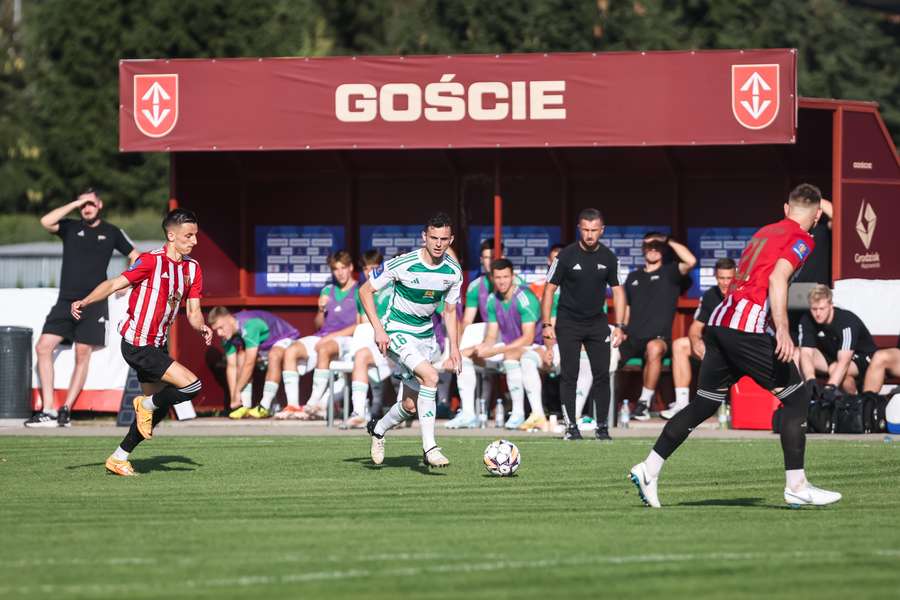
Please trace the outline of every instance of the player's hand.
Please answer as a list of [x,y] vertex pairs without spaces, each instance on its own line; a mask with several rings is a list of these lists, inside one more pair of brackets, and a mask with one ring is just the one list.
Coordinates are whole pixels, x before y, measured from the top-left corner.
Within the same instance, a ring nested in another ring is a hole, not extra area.
[[702,340],[698,340],[697,342],[692,342],[691,347],[692,352],[695,357],[702,360],[705,355],[705,344]]
[[795,348],[789,332],[786,328],[776,330],[776,357],[783,362],[790,362],[793,358]]
[[474,352],[477,357],[482,358],[486,358],[492,356],[497,353],[493,345],[489,345],[482,343],[475,347]]
[[386,356],[390,341],[389,337],[383,329],[379,328],[375,333],[375,343],[382,355]]
[[815,378],[812,378],[805,381],[804,384],[809,392],[812,399],[816,399],[821,397],[823,393],[824,389],[823,385]]
[[72,302],[71,307],[71,314],[75,320],[80,320],[84,302],[80,300]]
[[198,331],[202,336],[207,346],[210,346],[212,341],[213,336],[213,332],[208,326],[204,324]]
[[449,369],[458,375],[461,371],[462,358],[458,348],[453,348],[450,352],[446,363]]
[[612,332],[611,337],[611,344],[613,348],[619,347],[627,338],[627,334],[623,331],[621,327],[615,327]]

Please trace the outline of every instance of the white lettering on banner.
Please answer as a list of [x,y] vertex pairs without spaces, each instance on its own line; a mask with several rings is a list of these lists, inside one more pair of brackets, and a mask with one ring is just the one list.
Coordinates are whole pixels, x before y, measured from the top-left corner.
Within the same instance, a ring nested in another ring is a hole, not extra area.
[[461,83],[453,81],[456,74],[443,74],[438,82],[428,84],[423,88],[415,83],[387,83],[378,88],[371,84],[357,83],[342,84],[335,89],[335,116],[341,122],[372,122],[378,117],[387,122],[412,122],[424,117],[428,121],[461,121],[467,116],[476,121],[523,120],[565,120],[567,115],[564,96],[566,80],[498,82],[473,82],[467,88]]
[[868,252],[864,254],[854,253],[854,262],[859,265],[863,269],[875,269],[881,267],[880,260],[880,256],[878,252]]

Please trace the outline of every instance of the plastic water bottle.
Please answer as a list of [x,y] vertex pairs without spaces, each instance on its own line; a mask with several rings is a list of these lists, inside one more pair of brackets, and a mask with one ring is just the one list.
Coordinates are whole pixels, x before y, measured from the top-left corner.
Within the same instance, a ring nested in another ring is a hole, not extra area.
[[619,413],[619,426],[623,428],[628,428],[630,419],[629,403],[629,399],[624,399]]
[[498,398],[496,401],[495,410],[495,426],[498,428],[502,428],[505,423],[505,412],[504,405],[502,399]]
[[480,429],[486,428],[488,414],[487,400],[483,397],[479,399],[479,407],[480,411],[478,417]]
[[718,421],[719,429],[724,430],[728,429],[728,417],[726,404],[723,402],[720,406],[718,412]]

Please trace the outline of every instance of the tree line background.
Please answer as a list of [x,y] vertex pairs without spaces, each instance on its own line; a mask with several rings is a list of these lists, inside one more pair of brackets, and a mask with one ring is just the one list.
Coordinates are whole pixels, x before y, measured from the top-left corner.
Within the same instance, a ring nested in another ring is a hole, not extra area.
[[[204,58],[209,57],[655,50],[790,47],[799,49],[799,90],[801,95],[877,101],[896,143],[900,141],[900,18],[896,3],[829,0],[415,0],[21,0],[17,23],[14,0],[0,0],[0,215],[37,214],[72,199],[82,189],[90,185],[104,191],[105,204],[117,215],[150,214],[153,227],[167,199],[168,157],[164,154],[118,153],[118,60],[126,58]],[[17,241],[30,234],[10,219],[0,223],[0,240]]]

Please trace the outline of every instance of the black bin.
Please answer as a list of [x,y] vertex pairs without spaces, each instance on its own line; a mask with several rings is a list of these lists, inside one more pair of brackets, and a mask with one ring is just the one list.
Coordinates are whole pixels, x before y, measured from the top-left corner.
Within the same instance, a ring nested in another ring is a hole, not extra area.
[[31,416],[32,350],[32,329],[24,327],[6,326],[0,326],[0,419],[27,418]]

